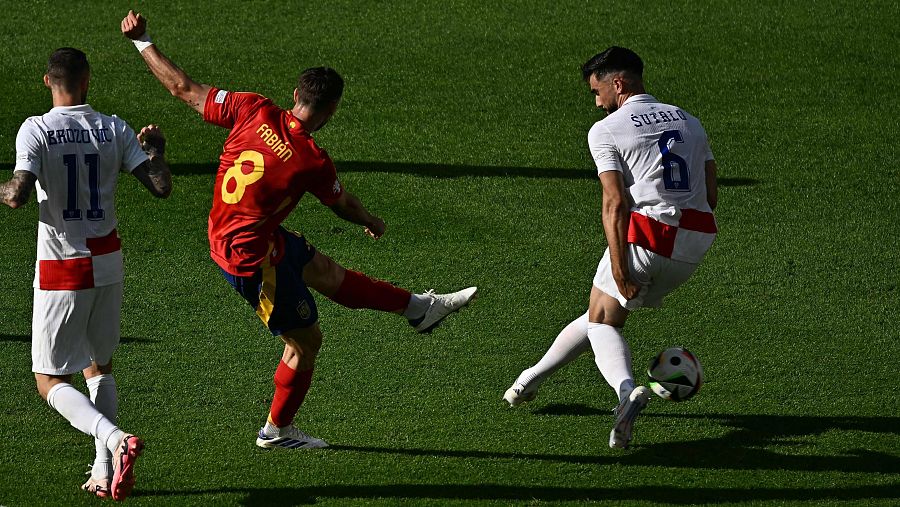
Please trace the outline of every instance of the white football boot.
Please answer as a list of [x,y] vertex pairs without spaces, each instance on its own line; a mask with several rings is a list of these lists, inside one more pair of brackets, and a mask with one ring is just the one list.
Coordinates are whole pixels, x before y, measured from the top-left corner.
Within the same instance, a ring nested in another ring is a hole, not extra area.
[[628,445],[632,438],[633,423],[642,410],[647,406],[650,398],[650,390],[644,386],[638,386],[624,399],[620,403],[614,411],[616,419],[615,424],[610,433],[609,448],[627,448]]
[[292,425],[281,428],[278,428],[277,435],[269,435],[264,431],[265,427],[260,430],[256,441],[256,445],[263,448],[311,449],[328,447],[328,444],[323,440],[309,435]]
[[464,307],[477,297],[478,293],[477,287],[471,287],[449,294],[435,294],[432,289],[424,294],[431,297],[431,302],[429,307],[423,316],[419,319],[410,320],[410,323],[418,333],[429,333],[440,324],[442,320],[452,313]]
[[515,383],[504,393],[503,400],[509,403],[510,407],[515,407],[535,399],[537,395],[537,386],[535,386],[531,389],[527,389],[521,384]]

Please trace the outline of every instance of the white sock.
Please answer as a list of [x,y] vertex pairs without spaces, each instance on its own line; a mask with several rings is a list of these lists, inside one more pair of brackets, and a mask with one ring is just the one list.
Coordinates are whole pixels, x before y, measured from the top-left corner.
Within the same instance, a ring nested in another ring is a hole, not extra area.
[[616,328],[605,324],[595,323],[588,323],[588,337],[594,352],[596,365],[607,382],[617,393],[620,401],[629,395],[635,387],[631,364],[631,354],[630,349],[621,332],[621,328]]
[[267,420],[263,428],[263,432],[266,436],[271,437],[275,437],[279,436],[280,432],[279,428]]
[[[116,384],[114,378],[111,374],[103,374],[85,380],[90,393],[90,399],[100,413],[112,422],[116,422],[118,402]],[[112,466],[112,456],[104,440],[95,439],[96,454],[92,470],[92,476],[98,478],[111,477],[113,473]]]
[[408,306],[404,311],[403,316],[410,320],[415,320],[423,317],[431,304],[432,296],[421,294],[411,294],[410,300]]
[[[87,397],[68,383],[60,383],[53,386],[48,393],[48,404],[69,421],[71,425],[80,431],[107,443],[107,447],[112,453],[124,433],[120,430],[95,407]],[[113,440],[111,446],[109,440]]]
[[521,385],[527,389],[532,386],[536,387],[557,370],[575,359],[590,347],[590,343],[588,339],[588,316],[587,312],[566,326],[558,335],[540,361],[530,368],[523,371],[515,382]]

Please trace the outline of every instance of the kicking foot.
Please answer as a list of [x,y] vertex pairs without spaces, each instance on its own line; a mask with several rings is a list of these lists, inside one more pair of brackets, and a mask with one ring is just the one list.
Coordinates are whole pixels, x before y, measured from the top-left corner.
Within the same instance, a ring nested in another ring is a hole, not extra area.
[[638,386],[624,399],[620,403],[614,411],[616,418],[615,424],[610,433],[609,448],[627,448],[632,438],[633,423],[642,410],[647,406],[650,398],[650,392],[648,388],[644,386]]
[[328,444],[323,440],[309,435],[292,425],[278,429],[278,435],[270,435],[265,432],[264,428],[259,431],[256,445],[262,448],[312,449],[328,447]]
[[477,287],[470,287],[459,291],[448,294],[435,294],[433,290],[424,293],[431,296],[431,303],[424,316],[418,319],[410,320],[410,323],[418,333],[429,333],[442,322],[442,320],[452,313],[464,307],[477,297],[478,293]]

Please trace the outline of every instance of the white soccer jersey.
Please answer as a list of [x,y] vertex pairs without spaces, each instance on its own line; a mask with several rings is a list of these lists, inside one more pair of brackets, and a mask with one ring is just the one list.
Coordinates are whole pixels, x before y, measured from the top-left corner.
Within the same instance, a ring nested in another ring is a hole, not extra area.
[[588,135],[588,143],[599,174],[611,170],[622,172],[626,189],[631,199],[632,213],[628,236],[628,241],[675,260],[698,263],[715,239],[716,225],[707,199],[705,163],[713,158],[705,131],[698,120],[678,107],[661,103],[648,93],[631,97],[616,111],[594,124]]
[[119,171],[131,172],[148,158],[142,150],[132,129],[121,119],[96,112],[88,105],[53,107],[47,114],[28,118],[20,128],[16,141],[16,169],[35,174],[39,214],[35,287],[46,290],[77,290],[108,285],[121,282],[123,277],[123,261],[116,227],[115,192]]

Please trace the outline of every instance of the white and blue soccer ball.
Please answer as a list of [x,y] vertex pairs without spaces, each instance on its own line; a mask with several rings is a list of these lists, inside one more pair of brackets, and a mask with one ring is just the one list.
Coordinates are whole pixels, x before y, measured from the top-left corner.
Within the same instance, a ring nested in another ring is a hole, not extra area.
[[652,360],[648,369],[651,390],[663,399],[674,401],[684,401],[695,395],[703,384],[703,371],[700,362],[694,354],[681,347],[672,347],[661,352]]

